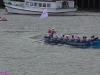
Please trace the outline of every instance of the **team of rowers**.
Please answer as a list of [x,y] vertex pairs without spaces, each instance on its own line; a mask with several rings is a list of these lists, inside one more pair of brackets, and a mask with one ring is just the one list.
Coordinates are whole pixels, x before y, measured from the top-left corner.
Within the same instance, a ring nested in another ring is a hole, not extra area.
[[[91,38],[87,39],[87,36],[83,36],[82,38],[81,36],[78,35],[77,36],[72,35],[70,39],[69,35],[63,35],[62,33],[60,37],[58,36],[58,34],[55,34],[57,32],[54,30],[54,28],[48,30],[49,37],[53,39],[62,39],[62,40],[64,39],[64,40],[80,40],[80,41],[91,41],[91,40],[97,40],[98,39],[98,37],[96,37],[93,35],[93,36],[91,36]],[[55,34],[55,35],[54,34]]]

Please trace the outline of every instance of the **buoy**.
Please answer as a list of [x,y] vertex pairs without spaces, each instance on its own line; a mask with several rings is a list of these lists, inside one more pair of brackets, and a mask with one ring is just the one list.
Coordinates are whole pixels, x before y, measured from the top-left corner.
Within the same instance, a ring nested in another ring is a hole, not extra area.
[[0,21],[7,21],[7,19],[5,18],[0,18]]

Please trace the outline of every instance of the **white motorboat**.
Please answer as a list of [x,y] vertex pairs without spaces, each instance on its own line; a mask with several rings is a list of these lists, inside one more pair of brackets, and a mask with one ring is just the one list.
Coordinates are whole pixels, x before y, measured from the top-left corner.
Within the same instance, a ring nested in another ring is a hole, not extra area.
[[3,0],[5,5],[5,7],[8,13],[24,14],[40,14],[44,11],[42,10],[48,9],[48,14],[51,15],[75,15],[77,10],[77,7],[75,7],[75,4],[73,0],[70,1],[66,0],[60,1],[62,0]]

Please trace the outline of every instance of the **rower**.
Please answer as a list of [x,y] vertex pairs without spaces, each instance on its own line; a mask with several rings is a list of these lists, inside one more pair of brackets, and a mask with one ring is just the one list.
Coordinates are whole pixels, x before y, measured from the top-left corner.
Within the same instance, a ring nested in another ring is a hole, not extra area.
[[95,39],[95,38],[94,34],[93,37],[92,35],[90,39],[87,40],[91,41]]
[[69,40],[69,35],[65,35],[65,40]]
[[82,41],[87,41],[87,37],[85,36],[84,35]]
[[89,40],[94,40],[95,36],[94,35],[90,37],[92,38]]
[[81,36],[77,35],[77,39],[76,37],[77,42],[80,42],[81,40]]
[[71,36],[73,37],[69,40],[73,40],[71,41],[75,40],[74,35]]
[[61,34],[60,39],[63,40],[65,36],[66,35]]
[[54,37],[56,39],[58,39],[59,38],[57,33]]

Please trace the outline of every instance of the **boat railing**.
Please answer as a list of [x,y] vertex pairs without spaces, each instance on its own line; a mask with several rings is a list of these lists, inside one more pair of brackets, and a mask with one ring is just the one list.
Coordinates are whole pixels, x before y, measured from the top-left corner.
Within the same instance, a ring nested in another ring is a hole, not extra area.
[[9,0],[4,2],[6,3],[4,4],[8,4],[14,6],[24,7],[24,2],[20,2],[13,0]]
[[31,0],[34,1],[38,1],[41,2],[39,1],[46,2],[51,2],[62,1],[60,0]]
[[20,2],[24,2],[26,0],[8,0],[11,1],[15,1]]

